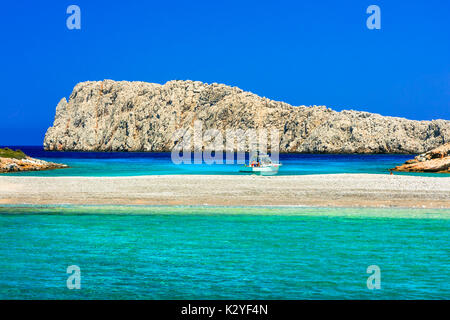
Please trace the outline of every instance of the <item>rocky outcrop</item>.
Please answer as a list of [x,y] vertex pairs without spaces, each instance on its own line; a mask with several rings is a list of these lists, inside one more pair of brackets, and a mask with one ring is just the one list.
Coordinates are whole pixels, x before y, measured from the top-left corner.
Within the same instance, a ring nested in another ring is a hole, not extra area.
[[450,173],[450,143],[448,143],[439,147],[417,156],[414,159],[406,161],[403,165],[395,167],[391,170],[397,171],[410,172],[431,172]]
[[37,171],[54,169],[63,168],[67,168],[67,165],[44,161],[26,156],[26,157],[22,159],[8,158],[0,157],[0,173],[16,172],[27,171]]
[[173,135],[176,130],[192,128],[196,120],[202,121],[203,129],[219,129],[225,135],[225,129],[278,129],[280,133],[280,152],[333,153],[420,153],[450,141],[450,121],[441,120],[425,121],[415,121],[358,111],[345,111],[337,112],[323,106],[292,106],[286,103],[270,100],[242,90],[238,88],[215,83],[211,84],[189,81],[170,81],[163,85],[151,83],[104,80],[96,82],[84,82],[76,85],[68,101],[64,97],[57,106],[54,124],[46,133],[44,144],[45,150],[106,151],[171,151],[174,145]]

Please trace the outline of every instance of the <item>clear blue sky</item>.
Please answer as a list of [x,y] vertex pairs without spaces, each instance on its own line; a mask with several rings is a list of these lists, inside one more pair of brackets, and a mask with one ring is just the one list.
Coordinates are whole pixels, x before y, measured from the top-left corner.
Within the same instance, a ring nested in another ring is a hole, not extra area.
[[[88,80],[135,80],[162,83],[174,79],[187,79],[234,85],[257,94],[296,105],[326,105],[336,110],[355,109],[414,119],[450,119],[450,0],[406,1],[389,0],[331,1],[316,0],[304,1],[233,1],[229,0],[149,1],[2,1],[0,8],[1,66],[0,91],[1,114],[0,145],[41,145],[46,130],[53,122],[56,104],[63,97],[68,97],[76,83]],[[81,9],[81,30],[68,30],[66,26],[66,7],[76,3]],[[366,7],[376,3],[381,9],[381,30],[369,30],[366,26]]]

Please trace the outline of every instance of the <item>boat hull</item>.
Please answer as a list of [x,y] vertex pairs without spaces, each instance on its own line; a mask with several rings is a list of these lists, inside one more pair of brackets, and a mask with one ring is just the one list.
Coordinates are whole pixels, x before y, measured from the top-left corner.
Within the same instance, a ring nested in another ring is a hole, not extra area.
[[271,166],[261,167],[257,167],[243,166],[245,167],[241,167],[239,171],[242,172],[259,174],[264,175],[270,175],[277,174],[279,169],[279,166]]

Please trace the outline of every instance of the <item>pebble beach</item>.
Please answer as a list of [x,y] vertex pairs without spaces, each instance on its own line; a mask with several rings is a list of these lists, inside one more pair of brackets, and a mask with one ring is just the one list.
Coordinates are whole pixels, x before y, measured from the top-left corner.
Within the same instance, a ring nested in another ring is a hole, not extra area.
[[450,177],[428,177],[374,174],[327,174],[325,175],[278,176],[267,177],[261,176],[193,175],[165,175],[124,177],[44,177],[0,176],[0,204],[18,205],[23,204],[41,205],[52,204],[125,205],[208,205],[231,206],[283,206],[354,207],[394,207],[417,208],[450,208]]

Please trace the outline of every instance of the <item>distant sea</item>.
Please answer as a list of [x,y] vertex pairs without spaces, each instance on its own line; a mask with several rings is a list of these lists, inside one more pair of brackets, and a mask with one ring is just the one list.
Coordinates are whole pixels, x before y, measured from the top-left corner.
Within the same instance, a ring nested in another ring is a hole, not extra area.
[[[122,152],[72,152],[44,151],[41,146],[11,146],[15,149],[19,148],[30,156],[45,160],[67,164],[71,167],[67,169],[33,172],[9,173],[7,175],[36,176],[126,176],[149,175],[198,174],[236,175],[245,174],[239,172],[240,164],[187,164],[177,165],[172,162],[170,153]],[[375,154],[371,155],[353,154],[280,154],[280,161],[283,165],[277,175],[333,174],[338,173],[360,173],[389,174],[388,169],[403,163],[407,160],[413,158],[413,155],[385,155]],[[431,176],[441,177],[450,175],[445,174],[400,173],[395,174],[401,174]]]
[[[269,207],[194,207],[72,206],[14,207],[2,206],[0,210],[0,299],[450,299],[450,209],[368,209]],[[67,266],[77,265],[81,272],[81,290],[67,289]],[[367,268],[373,265],[380,267],[381,288],[370,290],[367,286]]]

